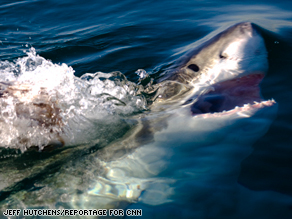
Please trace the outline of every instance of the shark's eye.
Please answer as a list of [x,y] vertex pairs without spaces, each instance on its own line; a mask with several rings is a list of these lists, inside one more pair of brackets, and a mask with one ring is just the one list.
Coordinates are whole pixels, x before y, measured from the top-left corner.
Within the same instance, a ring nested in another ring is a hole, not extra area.
[[199,67],[195,64],[191,64],[187,67],[190,69],[196,72],[200,71],[199,70]]

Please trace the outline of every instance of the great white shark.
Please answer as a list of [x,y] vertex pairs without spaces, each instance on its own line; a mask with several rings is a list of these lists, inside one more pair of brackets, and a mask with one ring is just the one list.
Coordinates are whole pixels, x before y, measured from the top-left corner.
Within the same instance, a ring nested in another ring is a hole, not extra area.
[[[83,149],[88,145],[79,145],[51,152],[46,158],[37,161],[28,168],[17,168],[16,160],[1,161],[5,169],[1,168],[1,210],[4,211],[8,208],[68,208],[85,209],[124,208],[143,209],[143,218],[188,218],[244,218],[257,216],[259,218],[275,218],[275,211],[283,213],[280,218],[289,218],[285,215],[291,215],[291,197],[271,192],[253,192],[241,186],[237,182],[241,162],[252,150],[252,144],[267,131],[277,112],[277,103],[273,100],[262,100],[259,85],[268,69],[268,56],[264,40],[254,24],[246,22],[237,24],[214,36],[206,38],[204,42],[180,58],[164,75],[157,84],[145,89],[148,97],[150,111],[132,116],[124,127],[126,131],[118,139],[105,143],[99,148],[92,151]],[[9,84],[5,94],[13,93]],[[24,160],[33,159],[32,155],[28,155]],[[253,209],[254,202],[259,209]],[[23,162],[19,157],[17,162]]]

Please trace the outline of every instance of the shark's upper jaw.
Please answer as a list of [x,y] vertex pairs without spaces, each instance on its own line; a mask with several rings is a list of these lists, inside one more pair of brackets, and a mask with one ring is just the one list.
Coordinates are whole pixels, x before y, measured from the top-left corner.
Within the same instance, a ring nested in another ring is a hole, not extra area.
[[275,101],[265,101],[261,98],[259,84],[262,80],[265,74],[253,74],[233,79],[214,84],[211,88],[207,89],[210,91],[196,97],[193,104],[190,107],[193,115],[206,114],[223,113],[227,111],[240,110],[248,110],[252,108],[260,108],[272,105]]

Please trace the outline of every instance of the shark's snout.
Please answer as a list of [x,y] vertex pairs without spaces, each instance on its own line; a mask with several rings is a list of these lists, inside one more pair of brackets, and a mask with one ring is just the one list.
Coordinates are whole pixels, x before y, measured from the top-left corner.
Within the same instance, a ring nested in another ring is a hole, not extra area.
[[249,22],[246,22],[238,24],[238,28],[239,27],[241,32],[245,34],[247,34],[251,36],[253,36],[253,35],[255,32],[256,31],[253,24]]
[[238,37],[244,38],[247,37],[249,38],[261,36],[260,35],[258,31],[258,27],[254,24],[250,22],[241,22],[243,23],[239,23],[227,29],[227,30],[222,32],[222,35],[224,35],[224,37],[231,37],[230,39]]

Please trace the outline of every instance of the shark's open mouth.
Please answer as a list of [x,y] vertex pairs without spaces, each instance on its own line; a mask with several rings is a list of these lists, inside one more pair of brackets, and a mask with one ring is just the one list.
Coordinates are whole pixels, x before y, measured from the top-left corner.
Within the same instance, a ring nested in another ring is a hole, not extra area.
[[229,111],[235,109],[241,108],[248,109],[249,107],[253,107],[260,108],[264,106],[270,106],[275,102],[272,100],[268,101],[264,101],[261,97],[259,84],[262,80],[264,76],[263,74],[253,74],[245,76],[218,83],[212,86],[209,92],[207,92],[197,97],[196,101],[191,107],[191,111],[193,115],[203,114],[210,113],[217,113]]

